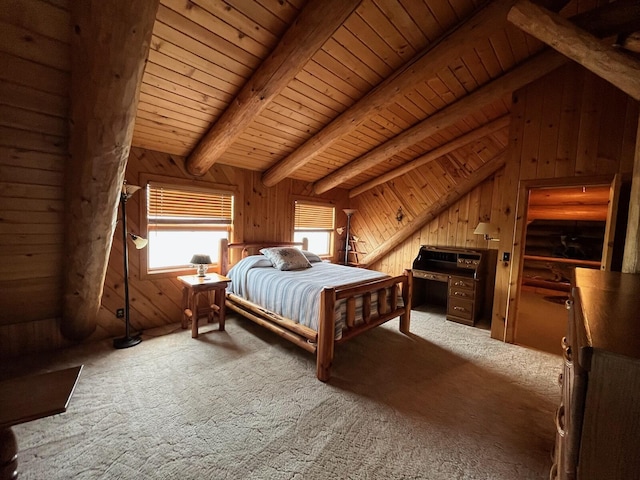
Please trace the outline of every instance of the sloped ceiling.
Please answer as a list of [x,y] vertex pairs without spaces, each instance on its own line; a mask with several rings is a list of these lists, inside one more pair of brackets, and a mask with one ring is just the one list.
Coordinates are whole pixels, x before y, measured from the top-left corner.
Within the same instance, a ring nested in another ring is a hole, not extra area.
[[[216,121],[305,7],[305,1],[220,2],[201,0],[162,0],[156,20],[149,58],[142,85],[133,145],[187,157],[212,124]],[[434,45],[438,40],[480,8],[479,2],[464,0],[363,0],[357,8],[300,70],[295,77],[251,123],[218,161],[223,163],[262,172],[277,164],[418,54]],[[321,154],[290,175],[294,178],[315,182],[492,80],[541,49],[541,45],[501,19],[490,37],[469,46],[462,57],[451,58],[449,64],[434,70],[388,105],[381,106],[362,124],[347,131]],[[510,99],[507,95],[433,135],[340,185],[345,188],[353,188],[509,112]],[[506,134],[504,130],[483,139],[479,148],[472,149],[472,163],[481,164],[504,149]]]
[[[402,69],[408,70],[416,59],[436,49],[439,42],[487,5],[475,0],[362,0],[313,55],[250,122],[215,162],[263,172],[278,166],[310,139],[321,138],[323,130],[340,116],[345,116]],[[132,145],[188,157],[272,52],[312,0],[259,0],[250,2],[207,0],[161,0],[154,28],[150,53],[142,85]],[[415,83],[370,109],[365,118],[356,117],[316,155],[287,176],[315,183],[346,165],[503,75],[543,49],[542,44],[508,23],[503,13],[485,22],[491,25],[486,36],[462,44],[459,52],[423,71]],[[506,94],[399,150],[363,171],[341,180],[338,187],[352,189],[509,113],[511,94]],[[471,171],[505,150],[508,125],[445,155],[447,161]],[[572,16],[600,5],[597,0],[574,0],[562,8],[562,16]],[[513,4],[497,0],[492,4]]]

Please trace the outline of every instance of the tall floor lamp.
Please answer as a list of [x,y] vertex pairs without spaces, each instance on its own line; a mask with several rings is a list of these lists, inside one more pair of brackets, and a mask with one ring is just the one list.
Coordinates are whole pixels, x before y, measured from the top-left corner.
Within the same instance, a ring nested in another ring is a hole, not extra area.
[[351,216],[358,210],[354,209],[343,209],[343,211],[347,216],[346,236],[345,239],[345,250],[344,265],[348,265],[349,261],[348,260],[349,251],[351,247],[349,243],[350,233],[350,222]]
[[128,232],[127,225],[126,204],[128,199],[137,191],[142,187],[132,185],[128,185],[125,180],[123,185],[120,198],[122,222],[122,229],[124,257],[124,281],[125,303],[125,337],[114,339],[113,344],[115,348],[120,349],[131,347],[139,344],[142,340],[139,335],[131,336],[130,331],[129,283],[128,282],[129,278],[128,261],[128,238],[131,238],[136,248],[141,249],[147,245],[148,240]]

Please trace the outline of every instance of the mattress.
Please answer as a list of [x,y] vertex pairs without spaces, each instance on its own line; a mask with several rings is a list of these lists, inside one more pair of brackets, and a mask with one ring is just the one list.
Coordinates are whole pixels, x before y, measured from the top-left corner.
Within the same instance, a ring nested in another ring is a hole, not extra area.
[[[245,257],[226,274],[231,280],[228,291],[273,312],[318,331],[321,290],[325,287],[335,287],[356,282],[389,278],[384,273],[323,262],[312,263],[310,268],[290,271],[281,271],[273,267],[270,261],[261,255]],[[336,302],[335,318],[336,322],[336,338],[340,337],[345,325],[345,301]],[[356,324],[362,321],[362,299],[356,299]],[[373,293],[371,298],[373,312],[377,301],[377,294]]]

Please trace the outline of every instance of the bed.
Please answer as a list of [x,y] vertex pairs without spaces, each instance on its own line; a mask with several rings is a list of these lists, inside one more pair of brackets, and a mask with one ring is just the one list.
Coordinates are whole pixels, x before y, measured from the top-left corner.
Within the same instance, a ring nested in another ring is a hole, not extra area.
[[[316,374],[318,379],[324,382],[329,381],[335,346],[399,316],[400,332],[409,333],[412,283],[411,271],[406,269],[403,275],[392,277],[375,271],[332,264],[322,261],[313,254],[306,251],[306,245],[280,242],[234,243],[230,244],[224,239],[220,245],[220,272],[232,279],[226,294],[226,307],[316,355]],[[279,257],[275,260],[269,255],[276,251],[292,250],[301,246],[310,267],[280,269]],[[230,258],[234,260],[234,266],[230,269]]]

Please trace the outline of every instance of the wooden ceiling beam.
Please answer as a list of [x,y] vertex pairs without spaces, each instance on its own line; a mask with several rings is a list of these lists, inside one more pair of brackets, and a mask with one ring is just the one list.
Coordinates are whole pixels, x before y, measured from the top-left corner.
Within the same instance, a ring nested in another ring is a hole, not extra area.
[[450,105],[370,151],[364,155],[338,169],[313,184],[314,193],[318,194],[323,193],[339,185],[407,148],[452,125],[459,120],[472,114],[477,110],[502,98],[549,73],[565,63],[567,59],[552,50],[548,50],[539,54],[493,81],[481,87]]
[[399,230],[369,253],[362,261],[367,268],[385,256],[395,248],[456,202],[462,198],[487,179],[494,175],[497,171],[504,167],[506,160],[506,151],[503,151],[474,172],[466,179],[462,181],[450,190],[446,195],[423,211]]
[[305,8],[284,35],[274,50],[264,61],[242,88],[221,116],[199,142],[186,161],[186,168],[190,174],[198,176],[204,175],[249,125],[292,80],[351,14],[357,7],[361,0],[312,0]]
[[640,0],[618,0],[613,3],[606,4],[570,18],[573,24],[599,38],[602,38],[614,35],[630,33],[640,30]]
[[72,34],[71,39],[71,59],[70,158],[65,170],[65,244],[62,334],[69,339],[80,340],[89,336],[95,329],[117,217],[118,204],[133,134],[140,88],[159,0],[132,1],[128,0],[84,0],[71,3]]
[[640,61],[605,44],[596,37],[578,27],[566,19],[554,13],[544,9],[526,0],[520,0],[510,9],[507,19],[514,25],[573,60],[626,93],[636,100],[640,100]]
[[505,25],[506,15],[513,4],[515,0],[496,0],[490,2],[483,8],[462,24],[451,30],[438,41],[432,44],[390,76],[289,155],[267,170],[261,178],[265,186],[273,186],[292,174],[328,148],[343,136],[358,127],[371,116],[383,110],[393,103],[397,97],[416,84],[434,76],[436,72],[446,67],[452,59],[459,57],[481,39],[487,38],[489,35]]
[[505,115],[501,117],[460,136],[441,146],[436,148],[417,158],[399,167],[354,188],[349,193],[349,197],[352,198],[365,192],[379,185],[383,184],[437,159],[462,147],[476,141],[501,129],[506,127],[510,122],[510,115]]
[[[507,93],[510,88],[516,90],[548,73],[565,61],[551,51],[547,54],[554,59],[547,64],[544,59],[532,59],[472,93],[455,103],[438,112],[420,123],[325,177],[314,184],[314,192],[319,193],[327,191],[406,148],[458,120],[457,114],[465,111],[471,114],[474,109],[479,108]],[[600,35],[607,35],[611,32],[634,24],[638,20],[630,20],[628,16],[637,14],[640,7],[640,0],[623,0],[573,17],[572,19],[577,25],[584,26]],[[486,95],[488,101],[485,104],[481,97]],[[528,65],[535,60],[538,65]]]

